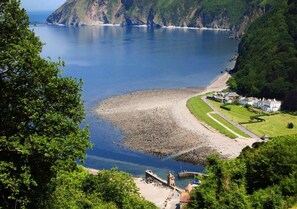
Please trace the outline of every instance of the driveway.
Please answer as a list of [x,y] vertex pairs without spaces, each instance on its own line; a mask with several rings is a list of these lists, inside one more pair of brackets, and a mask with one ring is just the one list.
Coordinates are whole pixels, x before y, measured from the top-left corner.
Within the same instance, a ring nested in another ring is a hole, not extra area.
[[248,135],[252,138],[256,139],[260,139],[260,137],[247,129],[243,126],[231,120],[212,106],[206,98],[206,96],[203,96],[202,99],[214,112],[227,121],[240,130]]

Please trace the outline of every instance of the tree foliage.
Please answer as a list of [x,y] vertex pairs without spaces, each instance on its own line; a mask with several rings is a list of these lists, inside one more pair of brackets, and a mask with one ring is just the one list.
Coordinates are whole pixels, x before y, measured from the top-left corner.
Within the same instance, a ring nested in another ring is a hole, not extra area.
[[140,197],[139,193],[132,176],[126,173],[117,171],[116,169],[99,171],[97,175],[89,175],[86,170],[80,167],[75,172],[65,173],[66,172],[60,173],[54,183],[56,188],[48,202],[47,208],[51,209],[70,208],[78,209],[83,208],[106,209],[104,208],[113,209],[121,208],[124,209],[156,209],[156,206]]
[[152,209],[157,207],[149,202],[139,197],[139,193],[135,183],[131,175],[127,173],[123,172],[119,172],[115,169],[110,170],[100,170],[97,175],[89,175],[86,179],[84,183],[84,190],[86,194],[91,195],[95,194],[101,199],[106,202],[111,202],[115,203],[118,208],[129,209]]
[[74,209],[87,208],[106,209],[105,208],[115,209],[117,208],[115,204],[111,202],[112,203],[107,203],[93,194],[89,194],[85,193],[83,189],[84,187],[84,183],[85,179],[89,177],[90,174],[82,167],[78,167],[78,169],[72,172],[60,172],[57,176],[57,178],[53,180],[52,184],[53,184],[55,188],[49,199],[48,199],[46,204],[46,208],[51,209],[59,209],[63,208],[64,209],[70,208]]
[[153,204],[140,197],[132,177],[128,174],[114,170],[108,171],[101,171],[96,175],[91,175],[75,162],[84,159],[86,150],[89,146],[88,138],[89,134],[83,123],[85,114],[80,92],[82,82],[68,77],[61,77],[60,67],[64,65],[62,61],[54,62],[45,59],[40,56],[43,45],[30,28],[28,18],[25,11],[19,8],[20,4],[19,0],[5,0],[0,2],[0,133],[0,208],[58,208],[92,208],[96,209],[137,208],[142,209],[157,208]]
[[[296,31],[297,9],[296,1],[292,0],[275,0],[271,9],[264,15],[254,21],[245,35],[242,39],[239,45],[239,54],[234,71],[235,71],[234,79],[229,82],[232,89],[237,91],[243,95],[261,97],[275,98],[283,100],[297,90],[297,67],[297,56]],[[288,105],[285,104],[284,107],[297,109],[297,100],[291,100],[287,99]]]
[[273,140],[268,143],[261,146],[257,149],[248,149],[241,154],[242,158],[245,162],[246,166],[249,168],[246,173],[247,185],[247,189],[249,193],[253,192],[260,189],[264,189],[268,187],[279,183],[288,176],[297,172],[297,152],[296,154],[297,146],[297,136],[289,137],[277,138]]
[[287,128],[292,129],[294,128],[294,125],[291,121],[289,124],[288,122]]
[[43,202],[48,196],[51,190],[50,180],[61,170],[73,170],[76,166],[75,160],[83,160],[86,148],[89,146],[87,129],[79,127],[85,116],[80,92],[81,88],[81,82],[68,77],[61,77],[59,68],[64,64],[60,61],[54,62],[42,58],[40,54],[43,45],[30,28],[28,18],[25,11],[19,8],[20,2],[16,0],[5,0],[0,2],[0,121],[0,205],[5,208],[18,208],[22,207],[37,208],[42,207]]
[[220,208],[240,208],[244,209],[247,208],[251,208],[247,198],[247,195],[245,189],[245,181],[244,176],[246,172],[246,168],[245,164],[241,161],[237,159],[228,161],[224,161],[217,156],[210,156],[208,159],[208,165],[206,171],[209,176],[202,178],[202,185],[191,194],[191,202],[188,208],[209,208],[213,209]]
[[208,165],[206,171],[209,176],[202,179],[202,185],[195,190],[191,195],[191,202],[188,207],[189,208],[241,208],[269,209],[274,208],[289,208],[297,202],[297,135],[292,136],[278,137],[266,143],[258,143],[252,148],[248,147],[244,149],[239,157],[235,159],[227,161],[219,159],[217,156],[213,156],[208,159]]

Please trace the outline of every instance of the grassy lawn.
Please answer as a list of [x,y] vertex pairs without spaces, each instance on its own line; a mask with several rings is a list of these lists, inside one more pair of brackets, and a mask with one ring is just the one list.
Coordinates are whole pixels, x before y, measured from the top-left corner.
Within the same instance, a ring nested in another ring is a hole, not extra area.
[[221,133],[231,138],[237,138],[237,136],[230,132],[213,120],[206,114],[213,111],[212,110],[207,104],[205,104],[201,98],[201,96],[197,96],[199,97],[194,97],[188,100],[187,102],[187,106],[193,115],[200,120],[204,122],[210,126],[216,129]]
[[212,114],[213,117],[220,122],[229,128],[236,133],[244,137],[250,138],[248,137],[251,137],[240,130],[235,127],[223,118],[218,115],[214,113],[215,114]]
[[[245,124],[242,126],[244,126],[251,131],[260,136],[267,134],[271,137],[282,136],[286,135],[297,134],[297,116],[295,116],[288,114],[276,114],[278,115],[266,116],[260,117],[266,120],[265,121],[265,122],[249,124]],[[227,105],[232,109],[229,111],[221,108],[219,107],[223,104],[222,103],[210,100],[208,100],[217,110],[235,122],[239,123],[242,122],[248,122],[250,119],[250,117],[256,115],[256,114],[249,111],[244,107],[237,105]],[[288,129],[286,124],[290,123],[291,122],[296,126],[292,129]]]
[[[286,135],[297,134],[297,116],[295,116],[287,114],[276,114],[278,115],[266,116],[260,117],[266,120],[265,122],[250,124],[245,124],[244,126],[253,132],[260,136],[267,134],[271,137],[281,136]],[[287,128],[287,124],[291,122],[295,125],[293,129],[289,129]]]
[[233,121],[238,123],[243,122],[248,122],[250,119],[250,117],[255,115],[257,115],[247,110],[245,107],[237,105],[228,105],[229,109],[230,108],[232,109],[229,111],[221,108],[219,107],[223,104],[222,103],[211,100],[208,100],[213,106],[214,107],[220,112]]

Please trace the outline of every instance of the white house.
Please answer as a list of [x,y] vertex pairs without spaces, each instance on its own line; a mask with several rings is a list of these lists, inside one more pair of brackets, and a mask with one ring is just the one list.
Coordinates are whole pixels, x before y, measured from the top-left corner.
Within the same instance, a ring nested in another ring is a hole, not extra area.
[[281,106],[281,101],[278,101],[274,99],[273,100],[269,99],[260,99],[252,97],[240,97],[238,101],[239,103],[240,104],[244,106],[245,105],[250,105],[256,108],[262,109],[264,111],[271,112],[275,112],[280,110]]
[[224,103],[232,103],[236,101],[239,97],[239,95],[235,92],[230,92],[226,94],[224,98]]
[[220,102],[223,102],[225,97],[225,93],[221,92],[217,92],[211,95],[207,96],[207,98]]
[[274,99],[266,99],[264,98],[260,99],[253,97],[242,97],[237,94],[238,93],[232,92],[226,93],[220,92],[216,92],[216,93],[207,97],[208,98],[221,102],[228,103],[233,103],[236,101],[238,101],[240,105],[242,105],[244,106],[248,104],[256,108],[262,109],[263,111],[270,112],[275,112],[280,110],[282,102]]
[[269,100],[264,100],[266,101],[262,102],[263,106],[262,105],[261,109],[268,112],[275,112],[280,110],[281,106],[281,102],[274,99],[273,100],[267,99]]
[[250,97],[240,97],[238,101],[239,103],[240,104],[244,106],[246,105],[250,105],[256,107],[257,107],[257,104],[259,100],[258,98]]

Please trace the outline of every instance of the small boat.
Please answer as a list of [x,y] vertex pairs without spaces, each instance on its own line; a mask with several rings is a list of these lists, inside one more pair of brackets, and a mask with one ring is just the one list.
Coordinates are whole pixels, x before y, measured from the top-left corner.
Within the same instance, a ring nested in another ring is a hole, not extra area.
[[198,179],[194,179],[192,183],[193,184],[197,185],[201,184],[201,181]]

